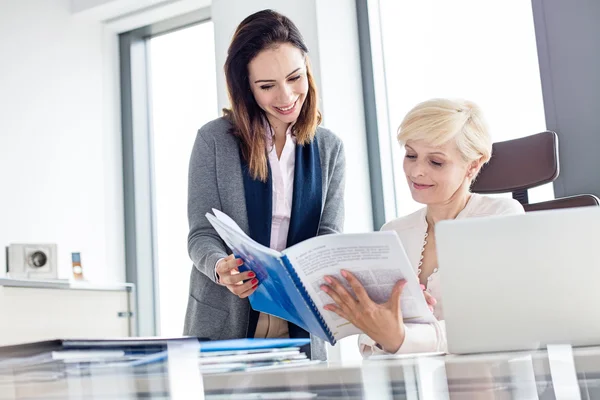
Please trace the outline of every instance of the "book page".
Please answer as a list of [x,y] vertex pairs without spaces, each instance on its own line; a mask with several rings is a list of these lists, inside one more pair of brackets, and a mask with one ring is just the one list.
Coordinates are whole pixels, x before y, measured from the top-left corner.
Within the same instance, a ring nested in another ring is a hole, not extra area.
[[[226,214],[217,209],[213,209],[214,216],[208,214],[206,215],[213,227],[230,248],[233,249],[232,244],[231,244],[234,240],[241,241],[243,246],[252,247],[276,257],[280,257],[281,253],[268,247],[262,245],[252,239],[241,229],[237,223]],[[215,226],[215,218],[219,227]]]
[[346,320],[334,313],[323,309],[324,305],[335,303],[319,286],[326,284],[324,276],[329,275],[337,278],[352,293],[347,281],[340,275],[341,268],[350,271],[361,281],[371,299],[378,303],[383,303],[388,301],[394,286],[400,279],[408,280],[401,297],[401,305],[404,321],[414,323],[432,323],[435,319],[428,307],[415,273],[396,233],[392,231],[358,234],[343,234],[319,236],[305,241],[283,251],[288,258],[332,332],[337,339],[361,332]]
[[327,340],[327,336],[321,327],[317,318],[313,313],[297,288],[287,269],[283,264],[281,253],[258,243],[244,233],[234,221],[225,214],[217,210],[213,210],[215,216],[207,213],[206,217],[222,239],[235,255],[243,260],[244,264],[238,268],[240,272],[251,270],[255,273],[259,283],[257,290],[249,298],[250,304],[254,310],[273,315],[291,322],[320,337]]

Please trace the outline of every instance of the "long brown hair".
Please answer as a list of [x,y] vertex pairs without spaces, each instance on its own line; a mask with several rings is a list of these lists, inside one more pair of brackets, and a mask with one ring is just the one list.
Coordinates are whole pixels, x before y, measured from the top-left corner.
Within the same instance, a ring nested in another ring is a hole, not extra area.
[[251,177],[266,182],[268,175],[266,144],[266,137],[264,129],[265,112],[258,106],[250,87],[248,65],[261,51],[285,43],[290,43],[301,51],[305,58],[308,87],[307,95],[297,120],[292,129],[292,133],[296,138],[297,144],[303,145],[313,141],[317,126],[321,123],[321,114],[318,108],[318,96],[308,57],[308,50],[298,29],[290,19],[272,10],[263,10],[249,16],[240,23],[235,32],[228,50],[228,54],[224,68],[231,109],[223,109],[226,117],[233,123],[232,134],[239,138],[241,143],[242,156],[248,164]]

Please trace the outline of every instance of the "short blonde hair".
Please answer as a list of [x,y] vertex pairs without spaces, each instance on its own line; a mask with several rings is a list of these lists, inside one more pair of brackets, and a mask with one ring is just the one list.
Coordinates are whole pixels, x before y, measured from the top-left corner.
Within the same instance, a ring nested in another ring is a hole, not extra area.
[[397,138],[401,145],[405,145],[408,140],[422,140],[433,146],[439,146],[451,140],[455,140],[457,146],[465,161],[469,162],[481,159],[484,163],[490,160],[492,148],[492,141],[481,109],[475,103],[460,99],[431,99],[417,105],[406,115],[399,128]]

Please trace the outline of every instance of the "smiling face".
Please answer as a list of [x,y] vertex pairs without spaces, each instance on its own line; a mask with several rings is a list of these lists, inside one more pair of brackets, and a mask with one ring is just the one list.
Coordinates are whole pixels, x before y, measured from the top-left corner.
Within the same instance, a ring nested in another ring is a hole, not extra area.
[[299,49],[288,43],[283,43],[278,46],[261,51],[248,65],[250,88],[259,107],[264,110],[272,126],[284,124],[288,125],[296,121],[306,98],[309,86],[306,73],[305,57]]
[[427,205],[447,203],[458,196],[465,195],[468,191],[472,180],[476,175],[481,165],[480,161],[469,162],[465,161],[453,140],[438,146],[433,146],[422,140],[408,140],[405,145],[406,154],[404,159],[403,166],[412,197],[416,202]]

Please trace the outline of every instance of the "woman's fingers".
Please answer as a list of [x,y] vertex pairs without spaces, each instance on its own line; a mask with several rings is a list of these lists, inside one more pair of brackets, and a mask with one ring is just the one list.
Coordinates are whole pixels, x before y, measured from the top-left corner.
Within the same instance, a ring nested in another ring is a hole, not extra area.
[[336,291],[335,289],[326,285],[321,285],[321,289],[327,293],[336,304],[340,307],[346,306],[344,302],[340,296]]
[[406,284],[406,280],[401,280],[396,283],[393,289],[389,300],[388,301],[389,306],[392,311],[394,315],[401,315],[401,300],[400,300],[403,289]]
[[346,279],[353,290],[355,294],[358,301],[360,302],[367,303],[372,302],[365,288],[360,282],[353,274],[345,270],[341,271],[342,276]]
[[234,271],[236,271],[239,266],[243,265],[243,260],[239,258],[235,258],[232,254],[226,258],[222,260],[218,263],[217,268],[216,267],[217,272],[220,276],[229,275]]
[[256,284],[249,289],[244,292],[240,293],[238,296],[241,298],[245,298],[249,296],[255,292],[258,287],[258,282],[257,280]]
[[259,281],[255,278],[254,278],[242,284],[240,284],[226,285],[227,288],[234,294],[240,297],[245,294],[244,298],[245,297],[246,297],[251,293],[245,293],[251,291],[253,289],[258,286]]
[[338,305],[343,306],[351,307],[356,304],[356,301],[352,295],[348,291],[336,278],[329,276],[325,276],[324,279],[330,286],[322,285],[321,287]]
[[339,307],[334,304],[329,304],[325,306],[324,305],[324,309],[329,311],[334,312],[341,317],[347,320],[349,320],[349,316],[347,316],[345,312]]
[[420,285],[423,291],[424,296],[428,306],[431,312],[434,312],[434,307],[437,303],[437,300],[427,291],[426,290],[425,286],[421,284],[422,285]]
[[240,284],[245,281],[253,278],[256,276],[254,272],[250,271],[239,273],[238,268],[244,263],[242,259],[238,258],[234,258],[232,255],[222,260],[217,266],[217,272],[219,276],[219,283],[227,285]]
[[259,283],[254,272],[251,271],[239,272],[238,268],[243,264],[243,260],[230,255],[219,262],[216,269],[217,273],[219,276],[219,283],[227,287],[229,291],[241,298],[247,297],[255,291]]
[[429,306],[435,306],[437,303],[437,301],[429,292],[425,291],[423,293],[427,303],[428,303]]
[[256,277],[255,273],[251,271],[248,271],[240,273],[236,273],[229,275],[220,275],[220,283],[227,285],[231,285],[240,284],[240,283]]

